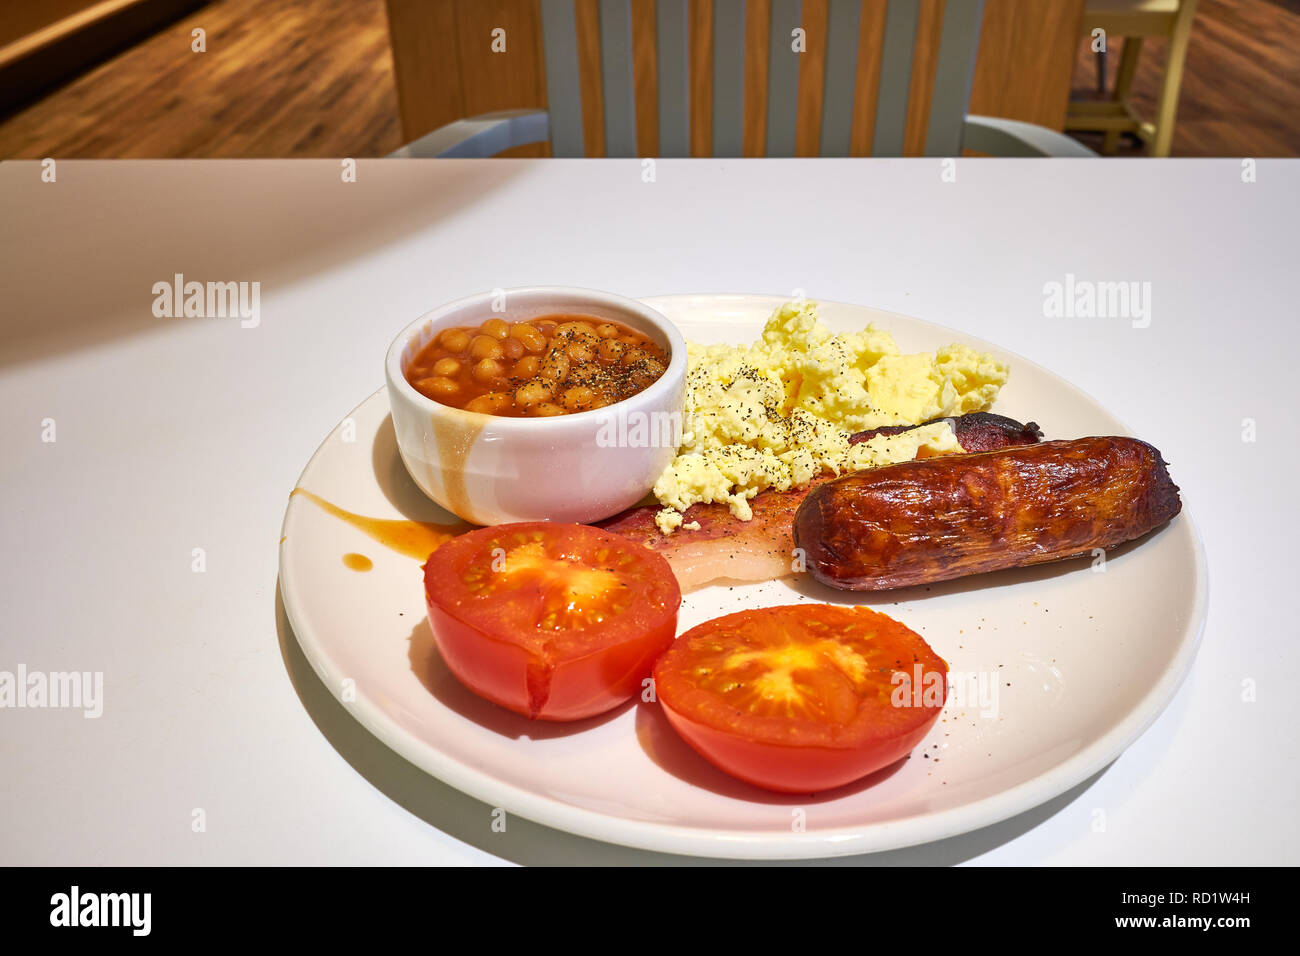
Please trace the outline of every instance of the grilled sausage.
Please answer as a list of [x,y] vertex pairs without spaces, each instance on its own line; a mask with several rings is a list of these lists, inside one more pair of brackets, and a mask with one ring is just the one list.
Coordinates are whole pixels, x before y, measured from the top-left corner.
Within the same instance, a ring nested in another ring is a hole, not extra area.
[[796,512],[793,537],[815,579],[831,586],[851,590],[879,590],[930,583],[988,571],[1056,561],[1137,538],[1176,515],[1182,505],[1158,449],[1136,439],[1119,437],[1091,437],[1006,448],[977,454],[937,457],[861,471],[822,484],[810,493]]

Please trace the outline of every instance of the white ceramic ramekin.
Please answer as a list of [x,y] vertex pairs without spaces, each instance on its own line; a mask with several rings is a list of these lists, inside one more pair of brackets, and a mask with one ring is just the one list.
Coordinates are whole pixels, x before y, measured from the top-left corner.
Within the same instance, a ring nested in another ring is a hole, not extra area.
[[[530,287],[483,293],[451,302],[422,316],[400,333],[388,351],[385,372],[397,443],[406,468],[417,485],[438,504],[467,521],[483,525],[536,520],[585,523],[608,517],[636,503],[645,495],[674,456],[680,440],[687,350],[680,332],[659,312],[633,299],[598,291],[564,287]],[[559,313],[581,313],[620,322],[651,338],[670,357],[665,373],[652,385],[629,398],[601,409],[544,418],[517,418],[469,412],[438,403],[416,391],[403,375],[410,361],[439,331],[452,326],[475,327],[494,315],[513,322]]]

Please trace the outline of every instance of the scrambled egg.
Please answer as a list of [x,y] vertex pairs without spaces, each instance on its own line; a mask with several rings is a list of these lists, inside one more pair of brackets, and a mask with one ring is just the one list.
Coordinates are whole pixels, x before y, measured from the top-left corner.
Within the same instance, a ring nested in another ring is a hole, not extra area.
[[824,469],[839,473],[911,460],[922,447],[935,454],[961,451],[949,423],[941,422],[850,446],[848,439],[854,432],[890,425],[906,425],[988,409],[1008,377],[1006,364],[956,343],[932,353],[901,355],[892,335],[870,324],[861,332],[833,335],[817,319],[815,302],[789,302],[773,312],[756,344],[746,346],[689,344],[683,442],[676,457],[654,485],[653,494],[664,507],[655,520],[665,534],[683,525],[681,512],[696,502],[725,502],[742,521],[753,517],[748,501],[764,489],[786,490],[804,484]]

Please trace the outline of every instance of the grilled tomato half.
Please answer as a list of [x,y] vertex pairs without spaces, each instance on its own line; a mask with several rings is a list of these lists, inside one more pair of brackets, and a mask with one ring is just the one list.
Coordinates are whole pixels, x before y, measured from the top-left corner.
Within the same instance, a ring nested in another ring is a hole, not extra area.
[[811,793],[845,785],[901,759],[923,739],[941,712],[947,691],[947,665],[920,636],[891,618],[864,607],[810,604],[748,610],[713,619],[681,635],[654,667],[656,694],[671,725],[694,750],[723,771],[759,787],[787,793]]
[[468,688],[494,703],[531,718],[557,721],[576,720],[608,711],[640,691],[654,663],[674,638],[682,592],[665,558],[615,534],[585,525],[532,522],[487,527],[455,537],[434,550],[423,569],[429,621],[438,650],[451,672]]

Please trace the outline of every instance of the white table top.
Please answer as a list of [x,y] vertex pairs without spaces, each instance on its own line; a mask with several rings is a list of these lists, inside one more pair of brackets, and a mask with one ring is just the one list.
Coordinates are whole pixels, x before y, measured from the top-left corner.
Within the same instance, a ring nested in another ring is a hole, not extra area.
[[[1255,183],[1242,183],[1240,160],[957,161],[957,182],[941,182],[939,160],[659,161],[655,183],[643,183],[639,161],[360,161],[356,183],[342,183],[339,162],[59,162],[51,184],[34,161],[0,163],[0,414],[3,563],[0,669],[103,671],[104,711],[97,720],[71,710],[0,709],[0,864],[690,862],[596,843],[512,818],[506,833],[492,832],[490,808],[427,777],[381,746],[331,699],[303,659],[277,603],[277,540],[287,494],[319,441],[380,383],[385,348],[399,328],[438,303],[483,289],[536,284],[586,285],[634,296],[682,292],[755,292],[855,302],[925,318],[1017,350],[1090,392],[1165,453],[1203,537],[1210,564],[1211,604],[1200,656],[1173,703],[1137,743],[1095,778],[1032,812],[972,834],[852,862],[1027,864],[1297,864],[1296,691],[1300,684],[1294,621],[1296,426],[1282,405],[1296,390],[1296,252],[1300,245],[1300,162],[1260,160]],[[1151,282],[1151,326],[1139,329],[1126,319],[1045,319],[1043,285],[1066,278]],[[154,317],[152,285],[173,277],[261,282],[260,325],[242,329],[238,319]],[[205,549],[206,573],[191,571],[193,548]],[[1245,418],[1256,420],[1257,441],[1241,440]]]

